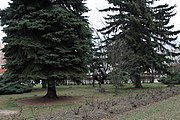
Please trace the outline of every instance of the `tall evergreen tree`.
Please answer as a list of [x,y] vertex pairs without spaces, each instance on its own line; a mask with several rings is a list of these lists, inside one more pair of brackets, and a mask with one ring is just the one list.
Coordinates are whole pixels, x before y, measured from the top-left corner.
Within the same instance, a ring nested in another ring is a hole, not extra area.
[[92,41],[93,47],[92,46],[93,60],[93,69],[100,69],[98,68],[103,67],[105,70],[106,72],[109,66],[108,65],[107,46],[105,42],[106,42],[105,40],[106,36],[102,36],[99,31],[98,31],[95,29],[93,29],[94,34],[93,35]]
[[4,50],[5,54],[5,58],[7,62],[6,66],[7,70],[4,76],[8,76],[3,79],[8,80],[7,85],[13,81],[19,81],[24,82],[30,80],[46,80],[48,85],[47,93],[45,97],[50,98],[55,98],[57,97],[55,85],[56,80],[60,80],[65,77],[67,78],[73,76],[82,76],[85,72],[90,49],[90,41],[91,35],[87,20],[82,14],[88,10],[84,5],[83,0],[12,0],[12,2],[8,8],[1,11],[1,26],[4,26],[4,31],[7,35],[7,37],[3,38],[3,42],[6,44]]
[[155,70],[167,73],[167,69],[168,65],[171,61],[169,56],[173,56],[178,55],[172,51],[168,48],[176,49],[176,44],[173,44],[177,37],[177,35],[180,31],[173,31],[174,26],[169,24],[170,19],[175,15],[173,12],[175,6],[170,6],[167,4],[155,6],[153,5],[156,0],[107,0],[114,6],[100,11],[106,12],[109,11],[113,11],[113,14],[109,14],[106,20],[108,25],[100,30],[105,34],[111,34],[111,38],[107,39],[110,45],[110,48],[115,48],[113,53],[113,49],[110,53],[111,59],[115,59],[113,66],[119,69],[120,68],[128,72],[134,78],[135,82],[135,87],[138,88],[142,87],[141,82],[140,74],[148,70],[153,67]]
[[106,41],[103,40],[107,37],[103,35],[97,30],[98,29],[92,28],[93,32],[92,45],[92,61],[90,66],[91,70],[92,74],[93,73],[92,77],[93,75],[93,86],[95,86],[95,80],[99,81],[99,87],[102,82],[103,85],[107,76],[107,72],[110,68],[110,65],[108,61],[107,50],[107,48]]

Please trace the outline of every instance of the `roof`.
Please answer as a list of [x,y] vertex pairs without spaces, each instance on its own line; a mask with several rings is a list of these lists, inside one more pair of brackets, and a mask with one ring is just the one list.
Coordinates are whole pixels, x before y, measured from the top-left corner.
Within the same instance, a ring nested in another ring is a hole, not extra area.
[[0,74],[3,74],[6,70],[7,69],[0,68]]

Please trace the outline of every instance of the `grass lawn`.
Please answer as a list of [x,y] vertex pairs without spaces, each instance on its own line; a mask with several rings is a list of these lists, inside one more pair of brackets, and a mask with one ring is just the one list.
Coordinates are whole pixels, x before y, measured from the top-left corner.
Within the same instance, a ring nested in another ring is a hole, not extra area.
[[113,99],[114,97],[118,97],[125,96],[129,94],[136,93],[140,93],[148,89],[162,88],[166,87],[166,85],[160,84],[143,84],[144,89],[133,89],[133,85],[132,84],[128,84],[120,88],[119,94],[116,96],[115,96],[114,91],[114,86],[112,85],[102,85],[103,89],[104,87],[106,91],[105,93],[100,93],[96,92],[95,88],[92,87],[92,85],[76,85],[62,86],[58,86],[57,89],[57,94],[60,96],[71,96],[79,98],[79,99],[74,102],[61,103],[53,104],[45,106],[32,106],[20,104],[17,104],[16,100],[27,99],[25,98],[41,97],[45,95],[47,91],[40,88],[42,86],[36,86],[31,93],[18,94],[12,95],[0,95],[0,109],[3,110],[15,110],[19,111],[21,109],[23,110],[21,116],[22,117],[27,118],[31,118],[35,116],[41,116],[49,114],[53,112],[58,112],[73,108],[74,107],[87,102],[88,100],[97,99],[102,101],[104,100]]
[[115,120],[180,120],[180,95],[176,95],[178,96],[172,97],[170,98],[161,102],[160,102],[150,105],[143,107],[137,109],[127,113],[127,114],[121,116],[117,116],[112,119]]

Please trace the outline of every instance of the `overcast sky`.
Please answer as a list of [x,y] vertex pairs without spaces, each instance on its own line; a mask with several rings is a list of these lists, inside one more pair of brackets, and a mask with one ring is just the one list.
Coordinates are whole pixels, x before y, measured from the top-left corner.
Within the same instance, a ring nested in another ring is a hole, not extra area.
[[[109,3],[105,0],[87,0],[87,5],[90,10],[91,10],[88,14],[90,22],[91,26],[92,24],[95,28],[99,28],[103,25],[101,23],[103,19],[103,14],[98,12],[98,8],[99,9],[107,8],[106,7],[108,4]],[[171,23],[175,25],[175,30],[180,30],[180,21],[179,23],[180,17],[180,0],[163,0],[159,1],[160,4],[164,3],[167,3],[171,5],[172,5],[176,4],[177,6],[175,10],[176,13],[177,11],[177,15],[171,19]],[[0,7],[2,9],[6,8],[8,6],[8,2],[11,0],[1,0]],[[0,39],[5,35],[4,33],[0,31]],[[2,30],[1,26],[0,29],[1,30]],[[180,39],[180,34],[179,37]]]
[[[98,13],[98,9],[102,9],[107,7],[105,6],[108,6],[108,2],[105,0],[87,0],[87,5],[90,10],[92,10],[87,14],[91,17],[89,17],[91,24],[95,25],[94,26],[99,28],[100,26],[101,28],[100,24],[102,20],[103,16],[103,14],[99,12]],[[174,24],[175,26],[175,30],[180,30],[180,21],[179,23],[180,17],[180,0],[162,0],[155,3],[160,4],[162,4],[167,3],[171,5],[175,5],[176,4],[177,6],[174,12],[178,13],[176,15],[176,17],[175,15],[172,19],[171,17],[171,24]],[[179,36],[180,38],[180,35]]]

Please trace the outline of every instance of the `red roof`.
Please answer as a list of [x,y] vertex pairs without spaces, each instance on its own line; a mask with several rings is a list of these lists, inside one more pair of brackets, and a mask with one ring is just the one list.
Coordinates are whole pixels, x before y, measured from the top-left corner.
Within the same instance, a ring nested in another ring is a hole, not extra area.
[[6,70],[7,69],[0,68],[0,74],[3,74]]

